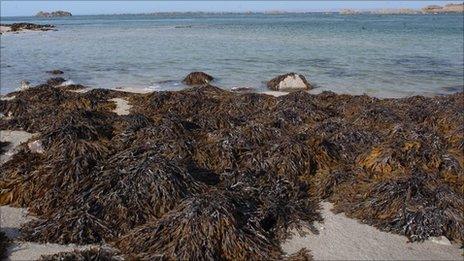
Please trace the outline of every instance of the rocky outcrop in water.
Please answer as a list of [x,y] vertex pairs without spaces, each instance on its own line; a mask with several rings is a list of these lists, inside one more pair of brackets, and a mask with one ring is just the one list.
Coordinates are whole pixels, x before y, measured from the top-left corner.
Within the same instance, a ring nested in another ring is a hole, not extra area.
[[421,10],[424,13],[428,14],[447,13],[463,13],[464,11],[464,3],[462,4],[448,4],[444,6],[432,5],[426,7]]
[[63,71],[59,70],[50,70],[52,71],[47,71],[47,73],[55,75],[59,75],[65,73]]
[[61,11],[47,12],[41,11],[36,14],[36,17],[48,18],[59,17],[69,17],[73,15],[71,13],[66,11],[63,11],[59,10]]
[[210,75],[207,74],[203,72],[193,72],[189,74],[183,79],[183,83],[187,85],[198,85],[207,84],[211,82],[214,78]]
[[14,23],[12,24],[0,24],[1,29],[1,33],[10,32],[16,32],[29,30],[32,31],[43,31],[54,30],[55,26],[54,25],[46,24],[45,25],[30,23]]
[[285,90],[307,90],[312,89],[312,86],[311,86],[303,75],[295,73],[286,73],[288,74],[280,75],[267,82],[267,87],[272,90],[278,91]]

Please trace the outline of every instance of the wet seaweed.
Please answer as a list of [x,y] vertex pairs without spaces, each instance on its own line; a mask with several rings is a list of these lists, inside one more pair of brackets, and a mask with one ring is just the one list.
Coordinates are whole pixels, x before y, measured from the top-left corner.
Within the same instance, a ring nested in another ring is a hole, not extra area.
[[102,247],[92,247],[84,250],[75,250],[71,252],[61,252],[56,254],[50,255],[42,255],[39,261],[119,261],[124,259],[116,254],[114,250]]
[[[39,133],[35,139],[43,145],[43,153],[32,152],[25,143],[12,158],[0,167],[0,204],[27,207],[38,218],[22,227],[23,238],[32,241],[82,244],[107,242],[117,247],[126,257],[145,259],[255,259],[292,259],[284,255],[278,245],[289,236],[289,231],[320,220],[319,203],[322,199],[334,202],[335,210],[384,230],[408,236],[413,241],[420,241],[432,236],[445,236],[454,241],[463,241],[464,221],[464,159],[464,97],[463,93],[431,98],[378,99],[366,96],[337,95],[329,92],[313,95],[303,92],[295,92],[278,98],[262,94],[229,92],[210,85],[202,85],[175,92],[168,91],[143,94],[132,94],[114,90],[94,89],[80,93],[45,84],[10,94],[11,99],[0,101],[0,112],[9,117],[1,119],[0,126],[6,129],[22,129]],[[116,105],[110,99],[124,97],[132,106],[130,115],[118,115],[112,112]],[[309,254],[303,250],[292,258],[310,260]]]

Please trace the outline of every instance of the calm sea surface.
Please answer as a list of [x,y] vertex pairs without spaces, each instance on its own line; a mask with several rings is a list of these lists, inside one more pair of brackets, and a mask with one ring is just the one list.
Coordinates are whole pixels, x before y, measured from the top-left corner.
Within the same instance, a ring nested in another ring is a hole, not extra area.
[[124,86],[164,90],[185,88],[180,81],[189,72],[198,70],[207,72],[217,78],[216,85],[226,88],[241,87],[254,87],[264,91],[263,82],[279,74],[295,71],[304,74],[317,88],[313,92],[331,90],[340,93],[360,94],[364,93],[380,97],[390,97],[445,94],[462,90],[464,82],[464,64],[463,15],[365,15],[347,16],[336,14],[289,14],[275,15],[253,14],[204,15],[194,14],[172,15],[132,15],[78,16],[48,20],[29,17],[2,18],[2,23],[25,22],[56,24],[58,31],[7,34],[1,36],[1,93],[14,91],[23,79],[37,85],[50,77],[45,71],[59,68],[66,72],[65,77],[75,82],[97,87],[110,88]]

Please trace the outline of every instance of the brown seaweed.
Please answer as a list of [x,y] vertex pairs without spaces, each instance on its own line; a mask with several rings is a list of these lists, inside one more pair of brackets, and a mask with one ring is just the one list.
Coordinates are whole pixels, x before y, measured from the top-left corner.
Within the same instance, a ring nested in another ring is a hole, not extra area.
[[50,255],[42,255],[39,261],[116,261],[125,260],[119,256],[111,249],[106,248],[102,247],[93,247],[83,250],[75,250],[71,252],[61,252],[56,254]]
[[[156,92],[145,94],[133,94],[112,90],[94,89],[84,93],[73,92],[47,84],[11,94],[15,99],[0,101],[0,112],[11,117],[1,120],[1,127],[40,132],[36,139],[44,146],[44,153],[34,153],[25,145],[21,146],[18,153],[0,167],[0,204],[27,207],[38,218],[21,228],[25,239],[43,242],[72,243],[111,243],[129,257],[149,259],[285,259],[278,244],[289,235],[289,230],[321,219],[318,202],[324,198],[334,203],[336,210],[386,231],[405,235],[415,242],[434,236],[445,236],[454,241],[463,241],[464,155],[464,97],[463,93],[431,98],[378,99],[366,96],[337,95],[329,92],[313,95],[303,92],[295,92],[278,98],[257,93],[232,93],[210,85],[203,85],[175,92]],[[117,115],[112,112],[116,104],[109,99],[125,97],[133,107],[129,115]],[[294,258],[309,259],[308,252],[303,251]]]

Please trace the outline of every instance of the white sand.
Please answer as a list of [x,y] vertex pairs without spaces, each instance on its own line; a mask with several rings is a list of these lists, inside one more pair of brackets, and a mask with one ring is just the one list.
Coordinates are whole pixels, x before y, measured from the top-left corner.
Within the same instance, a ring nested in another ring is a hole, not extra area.
[[265,91],[260,93],[264,94],[269,95],[276,97],[283,96],[283,95],[287,95],[288,93],[289,92],[277,91]]
[[132,106],[127,103],[129,102],[124,99],[120,98],[113,98],[115,99],[110,99],[110,100],[115,102],[116,104],[116,109],[112,111],[119,115],[127,115],[130,113],[130,109]]
[[283,250],[289,254],[294,253],[304,247],[311,250],[312,254],[316,260],[463,260],[463,251],[459,249],[460,246],[455,244],[449,245],[427,241],[420,243],[408,243],[407,237],[381,231],[371,226],[360,223],[353,219],[348,218],[343,214],[335,214],[330,211],[332,207],[331,203],[323,202],[323,212],[324,224],[316,224],[315,226],[319,231],[319,235],[316,235],[307,230],[308,234],[302,237],[297,234],[282,245]]
[[92,245],[80,246],[72,244],[68,245],[50,244],[44,244],[29,242],[25,242],[18,240],[20,233],[19,228],[20,230],[21,225],[31,220],[33,218],[27,215],[27,210],[22,208],[14,208],[7,206],[0,206],[0,230],[5,232],[9,238],[13,239],[13,243],[8,249],[9,256],[7,260],[37,260],[43,255],[48,255],[66,251],[72,251],[75,249],[87,249]]
[[[23,208],[15,208],[7,206],[0,206],[0,230],[6,233],[9,238],[13,240],[12,244],[8,249],[9,256],[7,260],[36,260],[42,255],[48,255],[66,251],[72,251],[75,249],[85,249],[91,246],[77,246],[72,244],[68,245],[50,244],[42,244],[29,242],[25,242],[18,240],[21,225],[33,219],[31,216],[27,216],[27,210]],[[6,154],[0,156],[0,163],[3,163],[16,153],[17,146],[22,143],[27,141],[35,135],[24,131],[14,131],[0,130],[0,140],[12,142],[8,145]]]
[[2,33],[2,34],[10,31],[11,29],[11,27],[9,26],[0,26],[0,33]]
[[6,147],[7,151],[2,155],[0,155],[0,164],[6,162],[15,152],[16,154],[16,148],[17,146],[33,137],[33,134],[23,131],[17,131],[1,130],[0,133],[0,141],[6,142],[4,141],[12,142]]

